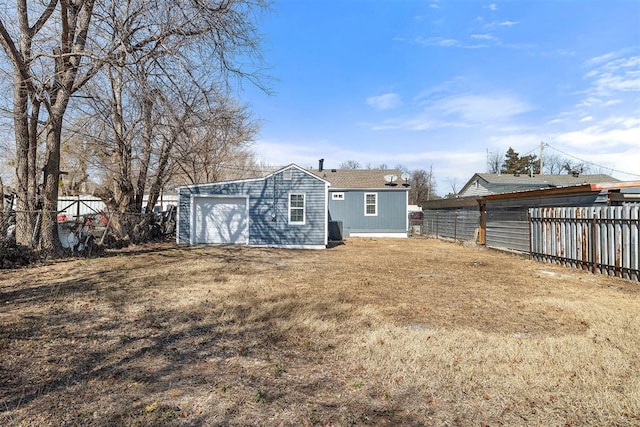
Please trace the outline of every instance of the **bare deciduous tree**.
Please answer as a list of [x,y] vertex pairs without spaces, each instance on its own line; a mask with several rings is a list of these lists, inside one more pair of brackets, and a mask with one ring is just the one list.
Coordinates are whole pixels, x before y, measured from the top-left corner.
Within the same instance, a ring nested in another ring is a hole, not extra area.
[[37,150],[40,134],[44,136],[43,173],[40,190],[42,209],[39,246],[46,253],[55,254],[60,247],[57,235],[56,215],[58,190],[61,137],[63,121],[71,96],[95,73],[96,67],[87,67],[84,61],[87,39],[94,8],[95,0],[78,0],[71,2],[64,0],[51,0],[35,5],[22,0],[16,2],[15,7],[7,7],[0,21],[0,41],[12,71],[13,104],[12,109],[16,148],[17,202],[17,225],[16,236],[18,243],[31,244],[32,231],[36,223],[35,211],[38,206],[37,194],[39,190],[40,176],[37,164]]
[[[6,7],[0,15],[0,39],[13,79],[12,87],[13,95],[12,115],[16,144],[16,166],[18,201],[18,243],[31,243],[32,232],[37,224],[35,213],[40,198],[43,214],[40,223],[40,247],[44,252],[55,254],[60,248],[55,217],[60,173],[61,141],[66,114],[74,95],[100,72],[104,74],[99,84],[92,85],[88,92],[106,83],[111,90],[103,100],[106,110],[98,112],[106,121],[111,121],[110,132],[103,130],[102,137],[115,138],[115,149],[109,154],[118,166],[113,193],[118,196],[121,211],[134,211],[141,201],[140,187],[146,185],[148,176],[144,166],[156,161],[162,168],[162,160],[167,158],[174,137],[157,136],[153,119],[165,84],[185,79],[197,83],[207,92],[213,83],[228,85],[230,76],[245,78],[262,87],[258,47],[259,40],[253,20],[267,4],[261,0],[190,0],[183,2],[132,0],[49,0],[38,4],[17,0],[14,7]],[[166,145],[156,153],[146,149],[139,158],[136,182],[132,179],[133,140],[141,140],[143,148],[151,146],[159,140]],[[135,82],[140,91],[132,92],[129,82]],[[38,146],[41,139],[45,141],[43,153],[39,153]],[[37,164],[40,156],[43,166],[43,176]]]
[[348,160],[343,162],[338,166],[342,169],[360,169],[361,167],[360,163],[358,161],[354,160]]
[[498,151],[494,152],[489,152],[487,160],[487,173],[495,174],[500,173],[503,164],[503,160],[504,156],[501,152]]
[[545,154],[544,159],[544,164],[543,166],[545,174],[556,175],[565,173],[569,174],[575,171],[582,173],[587,173],[591,172],[591,167],[588,163],[572,161],[561,155],[553,154]]
[[451,194],[455,195],[458,193],[459,189],[459,183],[457,177],[447,178],[447,182],[449,185],[451,190]]
[[426,202],[433,199],[436,194],[435,184],[433,178],[432,170],[427,171],[423,169],[418,169],[411,172],[410,175],[409,204],[423,205]]
[[258,131],[258,126],[252,119],[247,107],[239,104],[230,98],[222,96],[215,96],[213,108],[194,117],[188,132],[176,144],[176,166],[174,181],[181,177],[183,183],[195,184],[246,177],[246,173],[258,169],[253,154],[248,148]]

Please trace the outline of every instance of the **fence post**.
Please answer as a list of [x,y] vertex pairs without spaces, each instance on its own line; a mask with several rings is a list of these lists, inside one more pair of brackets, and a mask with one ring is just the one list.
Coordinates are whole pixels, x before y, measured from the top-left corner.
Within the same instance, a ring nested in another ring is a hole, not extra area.
[[533,255],[532,236],[532,220],[531,209],[527,209],[527,214],[529,241],[529,252],[530,260],[533,259]]
[[597,236],[596,230],[597,224],[597,216],[594,211],[592,220],[591,241],[591,246],[592,268],[592,273],[594,274],[596,273],[597,257],[597,250],[596,246],[597,246],[596,242]]
[[457,241],[457,226],[458,212],[456,211],[454,215],[454,242]]

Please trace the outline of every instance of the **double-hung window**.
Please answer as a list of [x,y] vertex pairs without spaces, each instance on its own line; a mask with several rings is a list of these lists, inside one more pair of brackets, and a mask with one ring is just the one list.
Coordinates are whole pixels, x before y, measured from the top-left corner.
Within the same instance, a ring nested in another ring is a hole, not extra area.
[[291,193],[289,196],[289,223],[296,224],[305,225],[305,212],[306,206],[305,194],[297,193]]
[[364,216],[377,216],[378,212],[378,203],[377,193],[364,193]]

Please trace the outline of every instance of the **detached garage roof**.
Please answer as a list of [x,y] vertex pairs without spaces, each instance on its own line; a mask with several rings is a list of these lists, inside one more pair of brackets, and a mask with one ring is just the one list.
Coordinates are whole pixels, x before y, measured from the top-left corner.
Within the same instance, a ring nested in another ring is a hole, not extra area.
[[265,171],[265,173],[258,173],[259,176],[252,178],[248,178],[236,180],[220,181],[209,183],[204,183],[187,185],[176,187],[177,192],[184,188],[192,188],[211,185],[221,185],[235,183],[250,182],[264,180],[285,170],[290,168],[294,168],[316,178],[320,178],[323,182],[330,183],[327,180],[295,164],[291,164],[277,169],[270,169],[269,171]]

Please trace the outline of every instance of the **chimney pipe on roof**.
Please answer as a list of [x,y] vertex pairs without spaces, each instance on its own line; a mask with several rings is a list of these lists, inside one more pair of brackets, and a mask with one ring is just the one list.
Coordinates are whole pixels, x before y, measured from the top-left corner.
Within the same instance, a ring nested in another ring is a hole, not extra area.
[[324,159],[319,159],[319,168],[318,166],[319,172],[320,172],[324,171],[323,170]]

